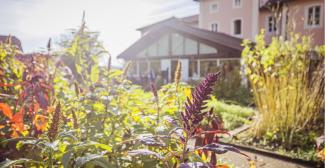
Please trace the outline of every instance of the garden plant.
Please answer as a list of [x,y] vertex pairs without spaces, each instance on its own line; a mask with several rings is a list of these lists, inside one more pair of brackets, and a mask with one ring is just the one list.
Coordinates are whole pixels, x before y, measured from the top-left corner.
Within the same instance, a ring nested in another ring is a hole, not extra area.
[[[234,147],[219,144],[219,135],[229,136],[224,128],[222,119],[208,103],[214,83],[218,80],[220,73],[208,74],[205,79],[194,89],[185,83],[179,82],[181,65],[179,64],[175,73],[175,82],[163,86],[158,90],[152,77],[151,80],[151,91],[144,91],[140,86],[132,84],[126,77],[129,65],[123,71],[112,69],[111,64],[111,57],[98,40],[98,33],[89,31],[84,21],[78,30],[74,30],[61,42],[62,50],[52,52],[51,39],[47,45],[48,51],[44,53],[22,54],[12,43],[0,43],[0,119],[0,143],[1,167],[10,167],[14,166],[27,167],[167,167],[179,167],[184,168],[200,166],[207,167],[229,167],[224,163],[220,163],[217,156],[229,151],[238,153],[239,157],[250,158]],[[105,66],[99,66],[99,60],[106,58],[109,64]],[[246,163],[254,167],[254,161]]]
[[256,106],[259,112],[257,121],[251,132],[254,139],[263,141],[266,140],[276,146],[281,146],[288,150],[308,146],[307,148],[315,151],[316,146],[315,139],[323,134],[324,126],[322,122],[323,118],[324,102],[324,58],[325,54],[324,50],[325,46],[318,46],[314,48],[311,47],[310,37],[304,36],[297,34],[291,33],[288,40],[281,37],[274,37],[271,43],[267,45],[264,39],[264,30],[260,35],[256,37],[256,43],[252,43],[247,40],[244,43],[244,49],[242,55],[246,73],[253,91]]

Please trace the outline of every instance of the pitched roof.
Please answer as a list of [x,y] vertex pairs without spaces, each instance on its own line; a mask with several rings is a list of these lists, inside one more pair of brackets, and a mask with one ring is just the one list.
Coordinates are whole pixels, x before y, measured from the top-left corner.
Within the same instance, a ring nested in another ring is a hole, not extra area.
[[19,50],[23,51],[22,46],[20,41],[17,37],[13,36],[8,35],[10,36],[0,35],[0,42],[5,43],[9,42],[8,41],[9,36],[11,39],[11,43],[17,46]]
[[136,29],[136,30],[141,31],[148,29],[156,25],[171,21],[172,20],[173,20],[177,19],[185,23],[189,23],[198,22],[198,15],[196,14],[197,15],[192,15],[180,18],[177,18],[173,16],[163,20],[147,25]]
[[199,18],[199,15],[197,14],[195,15],[188,16],[186,17],[180,18],[180,20],[186,23],[189,23],[198,22]]
[[175,18],[176,19],[170,19],[167,21],[161,22],[154,25],[152,27],[147,34],[144,35],[138,40],[128,48],[120,54],[117,58],[123,58],[123,59],[132,57],[133,56],[140,52],[154,42],[157,38],[161,36],[162,32],[166,31],[166,29],[175,30],[179,32],[186,33],[191,35],[200,39],[206,40],[210,42],[214,43],[239,51],[243,49],[242,45],[241,47],[242,39],[238,38],[222,33],[218,32],[214,32],[206,30],[193,27],[187,25]]
[[173,16],[173,17],[168,18],[154,23],[141,27],[136,29],[136,30],[141,31],[142,31],[149,28],[159,24],[161,24],[169,21],[172,20],[176,19],[177,18]]

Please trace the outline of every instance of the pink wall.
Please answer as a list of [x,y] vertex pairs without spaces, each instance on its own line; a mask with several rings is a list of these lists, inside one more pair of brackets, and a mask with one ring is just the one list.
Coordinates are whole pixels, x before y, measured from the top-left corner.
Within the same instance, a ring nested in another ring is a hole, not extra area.
[[[242,6],[238,8],[233,8],[233,0],[200,0],[200,7],[199,26],[204,29],[211,30],[211,23],[216,22],[218,23],[218,28],[219,32],[228,34],[233,35],[232,28],[232,23],[234,19],[242,19],[242,36],[238,36],[241,38],[245,38],[252,39],[253,35],[253,25],[257,27],[257,23],[253,24],[253,4],[256,0],[242,0]],[[216,2],[218,3],[218,12],[210,12],[210,5]],[[256,4],[256,11],[259,4]]]
[[[232,28],[232,22],[234,19],[241,18],[242,20],[242,36],[238,36],[241,38],[245,38],[253,40],[255,36],[262,28],[266,29],[266,18],[272,14],[266,9],[259,9],[259,0],[242,0],[242,7],[238,8],[233,8],[233,0],[200,0],[199,27],[204,29],[211,30],[211,24],[215,22],[218,23],[218,28],[219,32],[228,34],[233,35]],[[313,38],[313,44],[320,45],[325,43],[325,33],[324,35],[325,27],[324,6],[325,0],[294,0],[289,2],[289,23],[296,23],[292,26],[294,31],[301,33],[305,35],[311,35]],[[313,4],[320,4],[322,12],[322,21],[320,27],[312,28],[306,28],[304,19],[305,15],[305,8]],[[210,12],[210,5],[218,1],[218,12]],[[271,38],[275,33],[266,33],[266,40],[269,42]]]
[[[313,45],[321,45],[325,44],[324,37],[325,39],[324,28],[324,24],[325,20],[324,13],[324,0],[296,0],[294,1],[293,1],[288,4],[289,14],[289,30],[300,33],[304,35],[311,35],[313,39]],[[311,28],[307,28],[305,25],[306,20],[305,19],[305,10],[309,5],[319,4],[321,5],[322,17],[321,25],[319,27]],[[260,10],[259,19],[259,29],[263,29],[261,28],[267,29],[266,26],[266,18],[272,14],[267,10],[265,9],[262,10]],[[276,33],[270,33],[266,32],[266,38],[267,42],[270,42],[271,38]]]

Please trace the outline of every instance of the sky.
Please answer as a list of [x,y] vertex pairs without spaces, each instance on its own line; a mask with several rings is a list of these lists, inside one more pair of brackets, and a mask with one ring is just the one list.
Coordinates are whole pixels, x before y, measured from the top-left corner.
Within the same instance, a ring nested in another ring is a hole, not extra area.
[[[0,0],[0,35],[7,35],[9,34],[14,35],[20,39],[23,46],[24,52],[44,51],[49,38],[52,38],[53,43],[58,42],[61,35],[66,34],[70,28],[76,28],[80,25],[83,11],[86,10],[86,22],[90,30],[100,32],[100,39],[114,58],[138,39],[140,38],[140,32],[136,31],[137,28],[168,18],[172,16],[179,17],[189,16],[194,14],[198,14],[199,8],[198,3],[192,0]],[[121,62],[114,62],[119,64]]]

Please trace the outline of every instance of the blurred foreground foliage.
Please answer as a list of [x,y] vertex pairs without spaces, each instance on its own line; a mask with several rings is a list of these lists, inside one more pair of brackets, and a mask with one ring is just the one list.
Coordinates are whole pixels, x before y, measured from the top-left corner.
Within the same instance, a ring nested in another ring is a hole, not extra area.
[[[1,114],[0,133],[0,139],[1,167],[7,167],[18,165],[25,167],[125,167],[186,167],[200,165],[211,167],[227,167],[227,165],[218,165],[217,154],[222,154],[230,151],[242,154],[246,158],[250,159],[234,147],[217,144],[219,135],[227,133],[220,118],[220,114],[212,110],[208,113],[200,111],[206,109],[205,104],[212,90],[213,83],[219,78],[217,74],[212,75],[192,93],[192,88],[188,85],[179,81],[163,86],[158,91],[152,86],[152,92],[146,92],[140,86],[132,84],[125,76],[127,69],[123,71],[111,69],[110,58],[106,67],[99,67],[99,59],[106,56],[110,57],[97,38],[97,33],[89,31],[84,21],[79,29],[71,31],[71,36],[61,42],[62,47],[61,51],[51,51],[51,43],[48,44],[48,54],[38,53],[20,56],[19,61],[15,61],[18,52],[9,45],[0,44],[1,68],[1,93],[6,93],[6,96],[0,95],[0,110]],[[214,99],[211,105],[216,110],[223,106]],[[185,111],[185,101],[187,102]]]
[[257,119],[251,133],[253,140],[250,145],[258,143],[262,146],[267,146],[272,148],[272,150],[277,149],[297,153],[297,155],[304,155],[300,153],[312,153],[302,157],[310,159],[315,156],[316,143],[315,142],[316,138],[324,134],[324,103],[325,71],[324,67],[325,45],[312,47],[310,37],[292,33],[287,41],[281,37],[274,37],[268,46],[264,40],[264,30],[262,33],[256,37],[256,43],[252,43],[247,40],[244,43],[244,48],[242,55],[246,74],[250,82],[252,88],[256,106],[259,112]]

